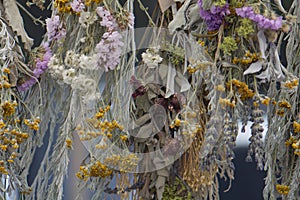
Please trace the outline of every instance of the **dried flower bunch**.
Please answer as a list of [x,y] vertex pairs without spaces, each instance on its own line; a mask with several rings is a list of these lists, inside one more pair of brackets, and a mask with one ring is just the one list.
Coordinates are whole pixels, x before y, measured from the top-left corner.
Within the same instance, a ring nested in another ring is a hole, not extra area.
[[[280,1],[240,0],[190,0],[162,2],[158,1],[160,8],[150,14],[141,0],[137,0],[138,6],[134,6],[134,1],[98,0],[52,0],[48,8],[42,0],[27,1],[26,5],[51,10],[51,16],[45,20],[36,19],[19,2],[4,0],[0,2],[0,98],[0,172],[2,179],[0,183],[3,190],[1,198],[12,192],[26,199],[62,199],[64,182],[69,168],[70,152],[79,147],[73,142],[78,137],[89,153],[74,176],[78,181],[78,199],[83,198],[80,193],[86,189],[92,190],[92,199],[107,199],[116,195],[122,199],[219,199],[219,178],[233,182],[235,167],[233,163],[237,135],[245,133],[248,124],[251,135],[246,161],[256,161],[258,170],[267,170],[263,195],[264,199],[300,199],[300,113],[299,92],[300,56],[298,19],[300,15],[297,0],[285,9]],[[27,35],[19,9],[23,9],[35,22],[45,25],[46,31],[40,46],[33,48],[33,40]],[[45,149],[33,182],[29,184],[27,178],[35,156],[42,145]],[[145,11],[150,27],[142,29],[135,28],[134,8]],[[136,39],[143,34],[141,41]],[[266,120],[268,125],[262,125]]]

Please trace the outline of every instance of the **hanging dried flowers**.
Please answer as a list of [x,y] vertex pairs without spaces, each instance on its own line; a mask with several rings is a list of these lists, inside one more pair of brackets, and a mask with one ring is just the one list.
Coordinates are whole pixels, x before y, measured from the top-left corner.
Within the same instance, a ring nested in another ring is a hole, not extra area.
[[[44,21],[35,18],[27,11],[34,21],[45,25],[46,29],[44,40],[38,47],[32,48],[32,39],[26,34],[22,20],[19,10],[24,8],[15,1],[4,0],[1,4],[0,33],[0,172],[3,180],[8,178],[10,182],[0,181],[5,193],[15,190],[24,199],[62,199],[64,181],[69,168],[70,152],[78,148],[77,136],[89,153],[78,168],[78,193],[87,188],[92,190],[93,199],[105,199],[112,195],[117,195],[122,199],[219,199],[219,178],[232,182],[234,178],[235,167],[233,163],[236,140],[241,131],[245,133],[246,123],[251,123],[247,161],[256,161],[258,169],[267,171],[263,195],[265,199],[275,199],[280,195],[287,199],[299,199],[300,146],[299,101],[299,37],[296,18],[300,15],[295,2],[288,10],[278,0],[274,2],[280,12],[273,11],[270,1],[185,0],[178,3],[158,1],[164,13],[157,11],[151,16],[142,1],[138,0],[139,7],[133,5],[133,0],[122,2],[110,0],[53,0],[52,15]],[[33,181],[28,185],[27,177],[35,153],[41,145],[46,149]],[[134,14],[137,8],[145,12],[152,29],[135,29],[134,21],[141,20]],[[44,8],[44,1],[33,1],[26,4]],[[287,46],[280,46],[285,38]]]

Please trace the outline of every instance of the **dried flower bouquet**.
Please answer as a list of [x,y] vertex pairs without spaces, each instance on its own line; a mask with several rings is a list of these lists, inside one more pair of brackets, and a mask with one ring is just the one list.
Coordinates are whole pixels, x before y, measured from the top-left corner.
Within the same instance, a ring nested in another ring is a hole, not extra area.
[[[36,19],[20,2],[4,0],[0,2],[0,58],[1,70],[0,93],[0,170],[2,179],[0,196],[4,200],[11,191],[23,199],[62,199],[64,182],[69,168],[69,153],[77,147],[73,142],[78,136],[89,153],[77,171],[78,189],[78,199],[82,198],[80,193],[87,188],[92,191],[92,199],[108,199],[117,196],[122,199],[219,199],[219,180],[224,179],[231,183],[234,178],[234,150],[237,136],[244,133],[248,124],[251,132],[247,161],[255,160],[258,170],[266,170],[265,187],[263,193],[264,199],[275,199],[279,198],[293,200],[300,198],[300,133],[299,74],[300,70],[299,23],[300,12],[297,0],[293,1],[291,5],[283,6],[280,0],[269,1],[251,0],[180,0],[158,1],[156,9],[151,14],[141,0],[134,1],[96,0],[54,0],[48,3],[41,0],[28,1],[25,5],[51,10],[51,16],[45,20]],[[33,41],[26,32],[20,10],[24,10],[34,22],[42,24],[47,30],[39,47],[33,48]],[[27,178],[35,156],[42,145],[45,149],[33,182],[29,184]],[[148,28],[137,28],[133,22],[139,20],[135,9],[143,11],[148,18]],[[262,126],[267,119],[267,127]]]

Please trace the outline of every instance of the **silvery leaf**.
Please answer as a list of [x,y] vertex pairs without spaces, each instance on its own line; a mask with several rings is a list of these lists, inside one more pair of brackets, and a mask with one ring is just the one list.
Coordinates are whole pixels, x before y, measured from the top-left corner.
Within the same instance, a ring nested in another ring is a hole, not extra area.
[[270,72],[270,67],[269,67],[264,71],[260,73],[260,74],[255,76],[256,78],[261,79],[265,79],[269,81],[271,77]]
[[22,41],[24,44],[24,48],[28,50],[30,50],[32,45],[33,45],[33,39],[28,36],[24,28],[23,18],[22,18],[16,3],[16,1],[10,0],[4,0],[3,3],[5,10],[6,17],[12,29],[20,36]]
[[260,30],[257,35],[260,49],[261,54],[261,58],[265,58],[264,59],[266,58],[265,53],[265,52],[267,49],[268,44],[267,44],[265,35],[263,30]]
[[261,61],[257,61],[253,63],[252,63],[246,71],[245,69],[244,75],[257,73],[258,72],[262,69],[262,65]]

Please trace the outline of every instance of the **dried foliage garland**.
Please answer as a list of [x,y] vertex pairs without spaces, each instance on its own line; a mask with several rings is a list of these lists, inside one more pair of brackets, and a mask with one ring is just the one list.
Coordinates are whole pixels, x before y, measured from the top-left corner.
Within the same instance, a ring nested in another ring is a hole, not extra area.
[[[77,174],[79,200],[81,191],[88,188],[93,192],[92,199],[107,199],[116,195],[123,199],[219,199],[219,177],[229,181],[229,186],[234,177],[234,167],[233,163],[235,142],[240,130],[244,131],[249,122],[251,134],[247,160],[257,162],[257,169],[267,171],[263,195],[265,199],[299,199],[300,141],[299,88],[299,16],[298,1],[294,1],[288,8],[283,7],[280,1],[274,1],[274,5],[267,1],[213,0],[158,1],[161,11],[157,10],[153,13],[153,20],[141,0],[136,2],[149,19],[149,27],[142,29],[134,28],[134,0],[129,0],[122,4],[111,0],[55,0],[51,2],[52,16],[45,21],[33,19],[46,25],[47,32],[41,45],[33,50],[32,41],[25,32],[23,23],[16,23],[21,17],[18,9],[25,9],[19,3],[3,0],[0,4],[0,53],[1,75],[0,92],[1,96],[0,109],[0,170],[2,178],[10,181],[1,181],[2,199],[13,190],[23,199],[63,199],[63,185],[69,166],[69,153],[74,148],[73,141],[78,136],[89,152],[89,156],[83,161]],[[33,183],[28,186],[27,177],[34,156],[42,144],[46,149]],[[27,4],[44,9],[44,1],[34,1]],[[139,34],[145,35],[142,40],[138,41]],[[262,127],[266,119],[269,126]],[[288,63],[281,64],[285,57]],[[267,136],[263,139],[265,128]]]

